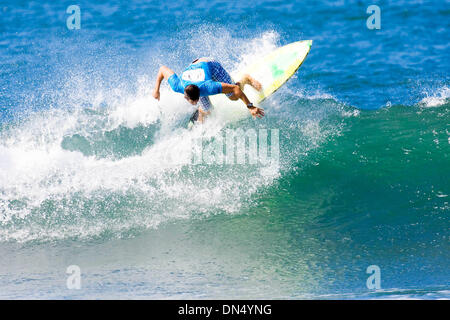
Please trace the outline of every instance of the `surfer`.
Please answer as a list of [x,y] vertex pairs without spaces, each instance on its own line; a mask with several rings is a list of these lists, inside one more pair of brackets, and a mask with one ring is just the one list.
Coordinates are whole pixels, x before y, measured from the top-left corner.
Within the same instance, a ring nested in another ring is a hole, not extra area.
[[174,71],[165,66],[161,66],[158,73],[156,81],[156,85],[153,91],[153,97],[158,100],[160,99],[160,87],[162,80],[166,78],[173,91],[184,94],[185,99],[191,104],[194,105],[200,104],[198,108],[191,118],[192,121],[196,121],[203,122],[204,118],[210,113],[211,108],[211,104],[208,96],[223,93],[231,100],[236,100],[241,99],[246,105],[252,116],[260,118],[264,116],[264,110],[254,106],[249,100],[243,91],[245,84],[249,84],[257,90],[261,91],[261,84],[249,75],[245,74],[240,81],[234,83],[230,76],[220,63],[214,60],[206,58],[201,58],[193,61],[183,72],[180,79]]

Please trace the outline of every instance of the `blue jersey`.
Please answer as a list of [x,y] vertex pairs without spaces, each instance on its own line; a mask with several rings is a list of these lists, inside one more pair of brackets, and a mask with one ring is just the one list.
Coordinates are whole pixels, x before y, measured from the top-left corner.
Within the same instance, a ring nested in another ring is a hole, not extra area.
[[168,82],[171,87],[175,92],[184,93],[185,87],[191,84],[198,86],[200,90],[200,96],[207,96],[222,93],[222,86],[220,82],[214,81],[212,79],[211,73],[208,62],[200,62],[193,64],[189,65],[182,73],[181,79],[175,74],[169,77]]

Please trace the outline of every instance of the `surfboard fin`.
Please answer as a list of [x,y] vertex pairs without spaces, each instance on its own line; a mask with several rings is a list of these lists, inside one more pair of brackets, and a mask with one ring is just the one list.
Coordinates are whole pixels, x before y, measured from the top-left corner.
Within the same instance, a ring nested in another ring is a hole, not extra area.
[[197,120],[199,115],[199,113],[198,108],[191,116],[188,123],[188,129],[191,129]]

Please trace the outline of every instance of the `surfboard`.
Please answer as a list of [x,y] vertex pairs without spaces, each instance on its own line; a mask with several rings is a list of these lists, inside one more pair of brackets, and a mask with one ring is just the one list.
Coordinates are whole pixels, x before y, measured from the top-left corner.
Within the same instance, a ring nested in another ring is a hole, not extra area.
[[[236,71],[230,74],[234,81],[238,81],[245,74],[249,74],[261,83],[263,89],[259,92],[249,85],[246,85],[243,91],[252,103],[257,106],[264,100],[270,96],[291,78],[302,64],[309,52],[312,45],[312,40],[305,40],[294,42],[276,49],[259,60],[245,68]],[[230,100],[223,94],[218,94],[209,97],[213,108],[212,114],[209,116],[223,118],[229,121],[237,121],[250,116],[248,109],[241,100],[235,101]],[[193,124],[194,114],[190,121],[190,126]]]

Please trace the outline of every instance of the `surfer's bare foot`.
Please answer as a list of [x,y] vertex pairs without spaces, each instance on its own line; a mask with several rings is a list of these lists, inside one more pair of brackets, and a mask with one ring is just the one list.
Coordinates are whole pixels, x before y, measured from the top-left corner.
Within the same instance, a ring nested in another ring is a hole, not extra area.
[[250,81],[250,85],[256,89],[257,91],[261,91],[262,87],[261,83],[255,79],[249,76]]
[[239,86],[240,84],[242,90],[246,83],[250,85],[258,91],[259,91],[263,88],[262,87],[261,83],[249,75],[247,74],[245,74],[239,82]]

